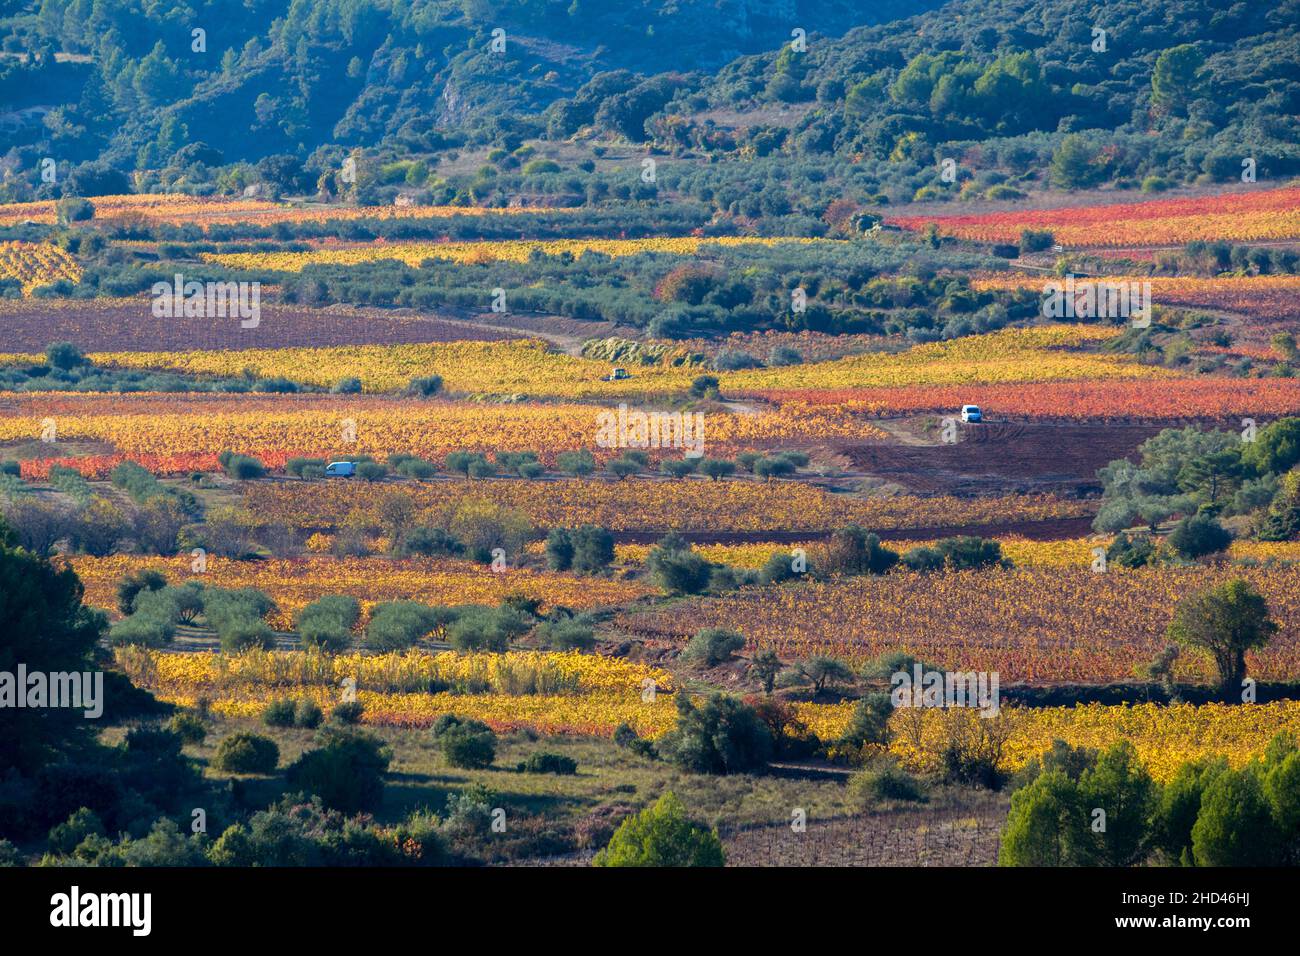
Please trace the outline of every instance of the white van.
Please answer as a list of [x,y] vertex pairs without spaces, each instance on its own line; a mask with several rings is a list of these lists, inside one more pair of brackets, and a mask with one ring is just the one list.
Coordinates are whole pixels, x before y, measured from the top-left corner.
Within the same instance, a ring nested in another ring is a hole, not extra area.
[[982,413],[979,406],[967,404],[963,406],[961,410],[961,420],[965,423],[978,423],[982,422]]
[[325,475],[328,477],[352,477],[355,473],[355,463],[350,461],[331,462],[325,469]]

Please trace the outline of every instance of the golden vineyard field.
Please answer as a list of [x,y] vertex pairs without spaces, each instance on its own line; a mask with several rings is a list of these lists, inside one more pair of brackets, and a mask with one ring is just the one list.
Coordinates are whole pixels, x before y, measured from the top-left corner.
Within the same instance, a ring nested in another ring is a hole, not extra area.
[[[830,492],[802,482],[719,481],[630,478],[624,481],[588,480],[541,481],[488,480],[429,483],[409,489],[418,510],[433,516],[471,500],[518,509],[539,527],[572,527],[591,522],[616,531],[685,530],[703,526],[714,532],[809,531],[833,530],[853,522],[877,530],[1079,517],[1089,514],[1087,503],[1041,495],[973,499],[901,496],[862,498]],[[286,483],[255,483],[247,487],[246,507],[263,520],[308,527],[332,526],[348,520],[378,524],[380,504],[393,491],[379,487]]]
[[[628,397],[646,393],[682,393],[700,373],[698,369],[662,365],[636,366],[630,379],[604,383],[611,364],[559,353],[537,340],[337,347],[161,352],[112,352],[92,354],[94,362],[129,368],[166,369],[200,375],[282,377],[328,389],[343,378],[358,377],[368,392],[394,391],[405,387],[413,377],[439,373],[448,392],[546,398]],[[1134,356],[1082,350],[1113,338],[1119,330],[1092,326],[1052,325],[1022,329],[1014,329],[915,346],[903,352],[861,354],[813,364],[718,373],[722,393],[774,390],[828,389],[1089,380],[1138,380],[1175,378],[1175,373],[1158,366],[1140,364]],[[0,355],[0,362],[38,361],[37,355]]]
[[82,274],[81,269],[73,258],[63,249],[48,243],[10,242],[0,242],[0,279],[16,280],[20,285],[23,295],[30,295],[34,289],[62,280],[78,283]]
[[[618,412],[615,405],[438,403],[303,396],[282,398],[227,396],[192,402],[149,396],[125,396],[108,401],[78,398],[22,399],[8,414],[0,413],[0,442],[40,437],[44,421],[54,418],[60,439],[106,442],[121,454],[167,456],[215,454],[228,448],[262,456],[368,454],[380,456],[401,452],[442,459],[449,451],[535,451],[550,465],[559,452],[587,448],[600,458],[621,455],[621,449],[598,447],[601,414]],[[748,448],[776,447],[819,440],[877,441],[886,434],[869,422],[830,407],[808,408],[792,403],[759,414],[705,413],[702,450],[713,457]],[[646,449],[655,457],[682,458],[685,448]]]
[[[527,213],[565,213],[567,209],[550,207],[388,206],[363,207],[338,205],[277,203],[266,200],[223,197],[193,197],[180,194],[136,194],[92,197],[94,220],[106,221],[139,218],[156,223],[213,225],[246,224],[265,225],[302,222],[443,218],[459,215],[505,215]],[[12,226],[28,221],[52,225],[56,220],[55,201],[45,201],[0,205],[0,226]]]
[[251,562],[209,557],[204,573],[193,573],[189,554],[176,558],[117,555],[101,558],[78,556],[69,561],[86,587],[86,602],[102,608],[115,608],[117,582],[126,574],[149,568],[160,570],[172,584],[195,580],[210,586],[228,588],[252,587],[265,591],[278,605],[267,620],[277,630],[290,631],[296,611],[324,595],[341,594],[357,598],[363,606],[363,623],[375,603],[397,600],[415,600],[434,605],[497,604],[510,595],[521,595],[542,601],[544,608],[563,606],[580,609],[633,601],[656,590],[646,584],[515,568],[496,572],[483,565],[451,559],[410,559],[309,557]]
[[[1000,673],[1002,682],[1103,684],[1134,679],[1136,669],[1151,662],[1168,643],[1165,632],[1179,598],[1232,577],[1246,578],[1263,594],[1280,629],[1266,649],[1248,654],[1251,675],[1264,680],[1300,680],[1300,566],[1280,565],[1230,568],[1165,568],[1095,572],[1084,568],[1036,568],[920,574],[909,572],[804,585],[749,589],[715,598],[694,600],[663,610],[625,615],[622,623],[636,634],[682,641],[704,627],[730,627],[744,634],[748,649],[774,648],[785,658],[827,653],[859,664],[896,650],[912,654],[933,667]],[[1214,670],[1209,658],[1185,652],[1175,668],[1181,679],[1211,680]]]

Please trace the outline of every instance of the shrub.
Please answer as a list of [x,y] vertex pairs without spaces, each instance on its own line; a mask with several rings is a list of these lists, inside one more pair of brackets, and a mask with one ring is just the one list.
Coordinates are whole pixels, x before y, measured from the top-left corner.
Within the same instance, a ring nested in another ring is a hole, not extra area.
[[689,389],[689,394],[693,397],[697,398],[718,395],[719,381],[717,377],[712,375],[700,375],[693,380]]
[[362,383],[360,379],[356,377],[345,377],[337,382],[330,390],[336,394],[358,394],[362,392]]
[[901,563],[910,570],[921,572],[928,572],[942,569],[944,565],[944,555],[935,548],[924,546],[917,546],[904,553],[900,559]]
[[685,693],[677,696],[678,722],[674,729],[660,738],[659,751],[682,769],[697,773],[726,774],[750,771],[764,767],[773,754],[774,744],[771,732],[752,707],[733,697],[715,693],[702,705],[696,708]]
[[165,576],[159,571],[152,569],[142,569],[142,570],[124,575],[120,580],[116,588],[117,608],[124,614],[129,614],[133,612],[136,596],[141,592],[147,590],[158,590],[166,586],[167,582]]
[[796,349],[786,346],[780,346],[773,349],[769,355],[768,364],[775,367],[782,367],[802,364],[804,360],[802,355]]
[[1126,568],[1135,568],[1144,566],[1151,562],[1155,555],[1156,548],[1151,535],[1141,533],[1130,536],[1122,531],[1112,542],[1106,553],[1107,563]]
[[404,650],[446,625],[453,615],[448,609],[431,607],[414,601],[394,601],[375,605],[366,632],[366,644],[368,648],[378,651]]
[[220,645],[224,652],[235,653],[253,648],[271,649],[274,645],[274,634],[267,622],[260,620],[236,620],[228,622],[219,629]]
[[463,554],[465,550],[463,543],[443,529],[429,526],[415,526],[403,536],[397,550],[399,555],[404,557],[413,555],[430,556],[458,556]]
[[1007,564],[1002,557],[999,542],[975,536],[941,538],[934,547],[943,555],[947,568],[954,570],[965,570],[993,566],[1003,566]]
[[1184,518],[1169,535],[1168,544],[1173,551],[1184,558],[1193,559],[1226,550],[1232,541],[1232,535],[1211,516],[1202,513]]
[[578,763],[573,759],[563,755],[547,752],[537,752],[530,755],[516,766],[519,772],[565,775],[572,775],[576,773]]
[[413,396],[430,397],[440,392],[443,386],[443,378],[437,374],[428,376],[412,378],[407,386],[406,393]]
[[674,543],[668,547],[662,542],[647,553],[646,565],[656,585],[670,594],[697,594],[708,588],[713,568],[713,564],[683,544]]
[[351,642],[352,631],[361,616],[361,606],[355,598],[343,595],[326,595],[304,606],[295,616],[295,626],[299,636],[305,645],[317,646],[332,651],[344,650]]
[[289,698],[277,698],[269,701],[263,710],[262,719],[267,726],[285,728],[294,726],[295,706],[294,701]]
[[81,350],[71,342],[59,342],[46,345],[45,356],[48,364],[54,368],[65,371],[87,364],[87,360]]
[[106,831],[100,816],[85,806],[72,813],[66,821],[55,826],[49,831],[48,839],[50,853],[66,856],[71,854],[87,837],[94,835],[101,837],[106,836]]
[[858,748],[868,745],[884,746],[890,741],[889,718],[894,709],[889,694],[882,692],[872,692],[859,700],[845,729],[841,738],[842,743]]
[[905,770],[892,760],[882,760],[878,764],[864,768],[853,775],[848,784],[850,792],[862,803],[869,804],[878,800],[892,800],[918,802],[925,801],[925,790],[919,779]]
[[587,573],[594,573],[605,570],[615,560],[614,537],[608,530],[594,525],[585,524],[573,530],[571,535],[573,548],[572,566],[574,570]]
[[246,732],[240,732],[227,737],[220,742],[212,762],[217,769],[233,773],[256,774],[268,774],[273,773],[279,760],[279,751],[274,741],[266,737]]
[[387,466],[378,462],[370,461],[359,463],[356,467],[356,475],[363,480],[370,482],[374,482],[382,480],[387,475],[388,471]]
[[725,459],[707,458],[701,458],[697,465],[697,471],[714,481],[718,481],[735,473],[737,469],[737,463]]
[[293,722],[296,727],[308,729],[314,729],[319,726],[323,718],[323,712],[319,705],[311,698],[303,697],[298,701],[293,713]]
[[311,467],[318,467],[322,469],[322,474],[326,463],[323,459],[295,457],[287,460],[284,467],[287,474],[301,478],[306,477],[305,470]]
[[228,477],[238,480],[252,480],[264,477],[266,473],[264,465],[255,457],[243,455],[231,455],[224,463],[224,469]]
[[139,646],[153,648],[165,647],[175,636],[175,622],[167,618],[152,614],[143,613],[133,615],[113,624],[109,630],[108,641],[111,646]]
[[202,719],[192,711],[182,710],[174,714],[168,725],[168,730],[178,736],[185,744],[200,744],[205,740],[207,732],[206,727]]
[[686,659],[705,667],[713,667],[732,659],[735,653],[744,647],[744,637],[737,632],[721,628],[708,628],[700,631],[690,639],[682,653]]
[[305,753],[287,769],[287,779],[290,786],[318,796],[326,807],[350,813],[372,810],[378,807],[382,799],[384,780],[392,755],[377,737],[337,725],[329,725],[319,733],[320,746]]
[[432,731],[435,742],[441,750],[446,761],[450,766],[467,769],[480,769],[490,766],[495,759],[496,745],[496,736],[489,726],[477,720],[461,718],[452,714],[445,714],[436,721]]
[[394,461],[394,456],[390,456],[389,465],[399,474],[412,479],[423,480],[431,478],[437,473],[437,466],[431,461],[423,458],[412,456],[401,456],[399,461]]
[[359,723],[364,711],[364,706],[358,701],[346,701],[338,704],[331,711],[331,720],[346,725],[354,725]]
[[835,532],[827,542],[811,547],[811,560],[814,570],[820,575],[844,574],[848,575],[883,574],[900,561],[898,554],[882,545],[878,536],[856,525],[851,525]]
[[546,622],[539,626],[537,633],[543,644],[551,650],[562,651],[572,650],[587,651],[596,643],[593,628],[578,621],[562,621]]
[[567,571],[572,567],[574,552],[574,547],[571,535],[567,529],[557,527],[550,530],[546,539],[545,550],[548,565],[552,570],[561,571]]
[[462,651],[479,650],[504,651],[512,640],[530,629],[532,623],[520,610],[504,605],[497,608],[476,606],[464,609],[447,629],[447,638],[454,648]]
[[561,472],[579,477],[588,475],[595,471],[596,465],[595,459],[587,449],[577,451],[563,452],[557,455],[556,462],[557,467]]
[[763,363],[754,356],[741,350],[722,349],[716,356],[714,362],[714,369],[720,371],[732,371],[761,368]]
[[724,865],[725,857],[718,834],[688,819],[678,798],[671,791],[664,794],[654,805],[624,820],[612,837],[608,845],[595,856],[592,865],[603,867],[719,867]]

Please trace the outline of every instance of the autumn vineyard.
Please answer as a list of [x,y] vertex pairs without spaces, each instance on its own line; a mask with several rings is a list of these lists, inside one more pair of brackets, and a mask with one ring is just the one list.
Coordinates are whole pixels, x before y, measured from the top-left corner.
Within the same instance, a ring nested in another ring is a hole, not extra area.
[[[1166,0],[1155,4],[898,0],[868,11],[825,0],[785,4],[580,4],[362,0],[202,0],[192,5],[20,0],[0,23],[0,226],[0,869],[345,867],[890,867],[1127,869],[1297,866],[1300,862],[1300,53],[1291,7]],[[351,903],[387,913],[368,886]]]

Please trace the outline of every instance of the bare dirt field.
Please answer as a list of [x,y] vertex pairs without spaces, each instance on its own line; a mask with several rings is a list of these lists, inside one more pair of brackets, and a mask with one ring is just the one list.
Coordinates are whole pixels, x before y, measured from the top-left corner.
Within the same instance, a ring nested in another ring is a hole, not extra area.
[[1161,423],[1095,425],[1034,422],[992,422],[986,425],[964,426],[957,444],[880,443],[845,446],[838,450],[851,462],[853,468],[896,484],[911,492],[965,496],[1047,492],[1073,496],[1089,496],[1102,491],[1095,472],[1111,461],[1132,455],[1140,443],[1161,430]]

